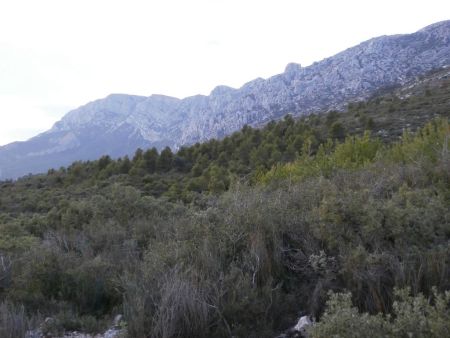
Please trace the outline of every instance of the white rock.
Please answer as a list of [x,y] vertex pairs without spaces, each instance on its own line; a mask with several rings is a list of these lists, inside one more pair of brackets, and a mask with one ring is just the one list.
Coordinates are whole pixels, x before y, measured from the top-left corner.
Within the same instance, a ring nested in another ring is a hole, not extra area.
[[309,316],[304,316],[299,319],[297,324],[295,325],[294,330],[298,331],[299,332],[303,332],[305,329],[307,327],[311,325],[312,325],[312,321],[310,320]]

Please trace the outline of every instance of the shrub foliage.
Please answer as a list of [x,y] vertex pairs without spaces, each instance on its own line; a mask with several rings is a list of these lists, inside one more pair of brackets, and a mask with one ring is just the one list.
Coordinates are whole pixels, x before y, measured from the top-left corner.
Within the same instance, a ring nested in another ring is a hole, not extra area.
[[[260,129],[246,128],[220,141],[214,140],[172,153],[170,149],[137,151],[134,157],[115,160],[105,157],[93,162],[80,162],[48,173],[0,183],[0,336],[20,337],[27,330],[34,316],[55,317],[55,332],[63,329],[99,331],[114,314],[124,313],[129,337],[271,337],[294,324],[300,313],[312,314],[318,322],[311,331],[313,337],[385,336],[390,337],[442,337],[449,330],[450,250],[450,131],[447,117],[435,119],[417,131],[406,131],[390,138],[377,137],[376,128],[383,128],[385,102],[374,100],[350,106],[347,112],[304,118],[296,121],[289,117]],[[409,113],[418,100],[413,97],[406,102],[388,101]],[[372,133],[357,128],[354,123],[344,123],[357,112],[364,117],[355,122],[372,128]],[[348,134],[344,137],[336,123],[341,123]]]

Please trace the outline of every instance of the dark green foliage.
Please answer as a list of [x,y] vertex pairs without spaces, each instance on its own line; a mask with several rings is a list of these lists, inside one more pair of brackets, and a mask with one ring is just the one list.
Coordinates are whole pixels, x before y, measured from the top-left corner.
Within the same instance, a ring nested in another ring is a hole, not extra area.
[[156,171],[158,158],[158,152],[155,147],[146,151],[143,156],[144,162],[144,166],[147,172],[149,173],[153,173]]
[[344,126],[339,122],[335,122],[331,125],[331,129],[330,131],[331,137],[336,139],[340,139],[344,138],[346,133],[345,130]]
[[171,170],[173,165],[173,154],[170,148],[166,147],[161,153],[156,163],[157,170],[161,171],[162,172],[167,172]]
[[[374,332],[391,337],[405,336],[410,331],[417,337],[438,335],[448,329],[448,302],[442,292],[450,289],[449,240],[450,236],[450,167],[448,118],[434,120],[423,128],[425,119],[415,110],[417,106],[437,99],[436,112],[443,108],[443,90],[431,87],[429,94],[397,100],[388,96],[352,105],[347,112],[293,119],[289,116],[260,129],[248,127],[225,138],[183,148],[174,154],[168,147],[159,154],[156,149],[138,150],[131,161],[128,157],[116,160],[105,156],[97,161],[75,163],[66,169],[52,170],[45,174],[0,183],[0,317],[0,335],[11,336],[29,326],[29,319],[38,314],[55,317],[47,332],[56,334],[64,329],[99,332],[115,313],[124,313],[130,337],[272,337],[294,324],[301,311],[314,315],[320,322],[312,334],[318,337]],[[417,133],[408,132],[398,120],[412,117],[416,127],[423,126]],[[339,123],[350,135],[328,138]],[[352,293],[334,295],[325,307],[329,290]],[[396,111],[389,124],[387,112],[392,103]],[[397,292],[398,288],[411,290],[411,296]],[[346,326],[340,325],[338,316],[348,319]],[[364,127],[370,125],[373,131],[364,133]],[[424,312],[424,325],[417,323]]]

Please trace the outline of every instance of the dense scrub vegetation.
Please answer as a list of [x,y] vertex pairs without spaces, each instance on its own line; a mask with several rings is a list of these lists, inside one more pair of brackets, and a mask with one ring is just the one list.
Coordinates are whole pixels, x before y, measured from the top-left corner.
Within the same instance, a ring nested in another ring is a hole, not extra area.
[[[450,277],[450,137],[447,87],[439,85],[426,94],[419,93],[399,101],[391,113],[392,94],[350,106],[347,112],[305,117],[296,121],[289,117],[260,129],[246,128],[220,141],[215,140],[183,149],[174,154],[170,149],[138,151],[132,159],[113,160],[106,156],[96,161],[81,163],[40,175],[0,183],[0,336],[18,336],[40,318],[51,316],[56,319],[47,330],[79,329],[91,332],[102,329],[115,313],[124,313],[129,337],[271,337],[295,323],[300,313],[310,314],[320,321],[311,331],[312,337],[359,336],[372,330],[388,337],[418,337],[439,336],[448,329]],[[387,114],[412,121],[411,129],[422,128],[414,133],[402,130],[397,122],[387,123]],[[422,120],[422,109],[431,109],[432,115]],[[445,117],[430,120],[436,113]]]

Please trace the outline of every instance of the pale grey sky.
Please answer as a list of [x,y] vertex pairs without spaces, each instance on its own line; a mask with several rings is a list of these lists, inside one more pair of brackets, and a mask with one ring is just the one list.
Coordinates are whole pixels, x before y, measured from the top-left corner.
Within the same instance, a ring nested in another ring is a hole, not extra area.
[[450,19],[450,0],[409,1],[399,0],[356,1],[350,0],[329,1],[321,0],[145,0],[0,0],[0,145],[29,138],[49,128],[69,110],[112,93],[123,93],[149,96],[154,93],[183,97],[198,94],[207,94],[217,85],[222,84],[237,87],[257,77],[267,77],[282,72],[288,62],[297,62],[306,66],[370,38],[386,34],[410,33],[435,22]]

